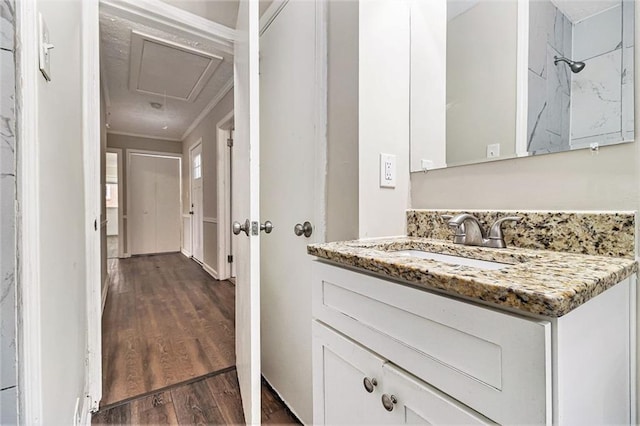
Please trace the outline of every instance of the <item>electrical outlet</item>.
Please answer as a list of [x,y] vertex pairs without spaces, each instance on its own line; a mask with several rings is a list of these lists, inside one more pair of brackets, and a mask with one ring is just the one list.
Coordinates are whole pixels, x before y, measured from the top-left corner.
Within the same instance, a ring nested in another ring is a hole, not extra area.
[[387,188],[395,188],[396,184],[396,157],[395,155],[380,153],[380,187]]
[[495,158],[500,156],[500,144],[498,143],[496,144],[491,144],[487,145],[487,147],[486,154],[487,158]]

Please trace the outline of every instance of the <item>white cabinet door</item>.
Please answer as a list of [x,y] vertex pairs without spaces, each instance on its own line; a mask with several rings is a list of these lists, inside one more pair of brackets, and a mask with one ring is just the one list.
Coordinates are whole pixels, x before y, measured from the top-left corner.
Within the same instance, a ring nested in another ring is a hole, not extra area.
[[386,411],[381,404],[381,393],[376,385],[370,393],[365,389],[364,382],[365,378],[378,382],[382,373],[382,366],[385,361],[347,338],[314,321],[313,326],[313,378],[314,400],[314,424],[325,424],[329,425],[344,424],[361,424],[365,425],[382,424],[394,424],[396,416]]

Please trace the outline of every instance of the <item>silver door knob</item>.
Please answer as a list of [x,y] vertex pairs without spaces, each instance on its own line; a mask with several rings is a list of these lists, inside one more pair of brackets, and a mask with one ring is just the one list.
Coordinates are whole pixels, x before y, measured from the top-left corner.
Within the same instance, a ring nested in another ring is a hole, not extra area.
[[246,219],[244,224],[240,224],[238,221],[233,222],[232,229],[233,233],[236,235],[240,234],[240,232],[245,232],[246,236],[249,236],[250,228],[250,223],[249,219]]
[[294,232],[296,236],[301,236],[303,235],[308,238],[308,237],[312,236],[313,228],[310,222],[307,221],[303,223],[305,224],[299,224],[299,223],[294,226]]
[[363,384],[365,389],[368,393],[372,393],[377,385],[378,384],[376,379],[374,378],[365,377],[363,380]]
[[263,231],[268,234],[271,233],[274,228],[274,227],[271,221],[265,221],[265,223],[260,225],[260,230]]
[[397,402],[397,398],[393,395],[391,395],[383,394],[382,399],[381,397],[382,403],[382,404],[387,411],[393,411],[394,407],[394,406]]

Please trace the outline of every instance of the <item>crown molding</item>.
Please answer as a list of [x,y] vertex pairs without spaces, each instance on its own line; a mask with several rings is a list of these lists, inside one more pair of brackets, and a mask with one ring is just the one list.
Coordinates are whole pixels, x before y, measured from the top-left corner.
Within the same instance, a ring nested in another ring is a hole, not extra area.
[[162,29],[182,32],[192,37],[196,37],[214,43],[221,51],[232,54],[234,50],[233,46],[236,35],[235,29],[222,25],[158,0],[100,0],[101,10],[107,11],[143,24]]
[[180,143],[183,141],[180,139],[158,136],[128,132],[108,130],[107,133],[108,134],[127,136],[143,138],[168,141],[173,142]]
[[190,134],[204,119],[215,107],[222,99],[233,87],[234,83],[233,77],[228,80],[220,90],[217,95],[213,98],[185,131],[182,136],[181,140],[185,140]]

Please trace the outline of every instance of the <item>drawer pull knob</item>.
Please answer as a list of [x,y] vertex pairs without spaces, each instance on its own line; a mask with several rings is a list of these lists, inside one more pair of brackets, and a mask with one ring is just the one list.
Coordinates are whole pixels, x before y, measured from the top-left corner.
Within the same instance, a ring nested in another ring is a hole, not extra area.
[[375,387],[378,384],[376,379],[374,378],[365,377],[363,380],[363,384],[365,389],[368,393],[372,393],[373,392]]
[[382,404],[387,411],[393,411],[394,407],[394,406],[397,402],[396,396],[392,395],[383,394],[382,397]]

